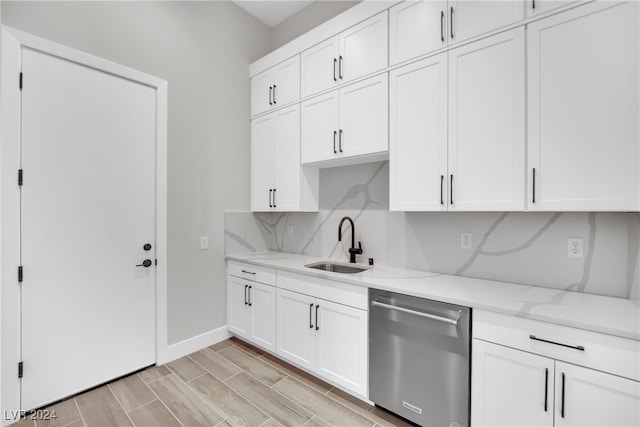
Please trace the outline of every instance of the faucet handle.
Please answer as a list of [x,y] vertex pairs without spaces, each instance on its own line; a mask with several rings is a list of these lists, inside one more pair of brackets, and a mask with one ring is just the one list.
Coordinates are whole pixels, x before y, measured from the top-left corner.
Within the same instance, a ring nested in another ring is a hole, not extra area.
[[349,250],[348,251],[353,254],[362,254],[363,252],[361,241],[359,241],[358,244],[358,248],[352,247],[354,248],[349,248]]

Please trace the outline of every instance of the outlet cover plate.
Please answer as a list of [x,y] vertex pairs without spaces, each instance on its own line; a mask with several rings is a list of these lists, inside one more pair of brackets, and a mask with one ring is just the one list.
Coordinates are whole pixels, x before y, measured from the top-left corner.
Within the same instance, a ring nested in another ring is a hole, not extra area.
[[473,246],[472,241],[472,233],[466,232],[462,232],[461,235],[461,248],[464,249],[472,249]]
[[568,257],[573,258],[583,258],[584,254],[584,238],[568,238]]

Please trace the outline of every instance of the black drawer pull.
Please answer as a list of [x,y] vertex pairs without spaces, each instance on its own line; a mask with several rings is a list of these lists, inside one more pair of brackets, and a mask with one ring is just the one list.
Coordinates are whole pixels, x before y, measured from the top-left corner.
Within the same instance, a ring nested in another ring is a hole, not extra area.
[[309,325],[310,329],[313,329],[314,325],[313,324],[312,316],[312,312],[314,304],[312,303],[311,302],[309,309]]
[[241,269],[241,272],[247,274],[256,275],[256,273],[255,272],[251,272],[243,269],[242,271]]
[[577,346],[561,343],[556,342],[536,337],[537,336],[531,335],[528,337],[532,340],[534,340],[547,343],[577,350],[581,351],[585,351],[585,348],[582,346],[577,345]]

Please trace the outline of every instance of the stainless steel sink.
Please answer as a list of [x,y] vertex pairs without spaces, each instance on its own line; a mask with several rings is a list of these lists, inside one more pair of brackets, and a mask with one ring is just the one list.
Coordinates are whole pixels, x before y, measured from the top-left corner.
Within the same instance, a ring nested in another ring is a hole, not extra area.
[[359,266],[338,263],[326,261],[321,262],[313,263],[305,265],[305,267],[320,270],[338,273],[347,274],[353,274],[362,272],[368,270],[368,268]]

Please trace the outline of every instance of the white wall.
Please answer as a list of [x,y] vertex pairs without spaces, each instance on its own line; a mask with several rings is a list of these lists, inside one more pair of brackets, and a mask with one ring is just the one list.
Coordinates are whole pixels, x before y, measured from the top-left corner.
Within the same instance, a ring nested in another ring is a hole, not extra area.
[[[2,23],[16,28],[148,73],[167,80],[169,89],[168,150],[168,335],[169,343],[177,343],[226,325],[226,296],[224,250],[224,210],[247,210],[249,206],[249,98],[248,65],[270,51],[271,30],[231,2],[75,2],[22,2],[2,1]],[[209,236],[209,250],[200,250],[200,236]]]

